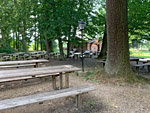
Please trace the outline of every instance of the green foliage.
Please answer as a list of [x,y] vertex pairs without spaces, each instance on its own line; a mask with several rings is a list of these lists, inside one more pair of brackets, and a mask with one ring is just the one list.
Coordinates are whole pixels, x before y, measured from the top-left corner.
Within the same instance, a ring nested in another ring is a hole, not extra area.
[[0,44],[1,45],[0,52],[1,53],[9,53],[9,54],[14,52],[14,50],[9,44],[3,43],[4,44]]
[[146,50],[142,50],[130,49],[130,56],[137,57],[150,58],[150,51]]
[[150,26],[149,28],[150,23],[149,18],[150,20],[150,1],[148,0],[129,0],[128,2],[128,6],[129,26],[128,24],[129,30],[129,34],[130,38],[132,36],[131,40],[135,38],[137,38],[139,40],[143,39],[150,40]]

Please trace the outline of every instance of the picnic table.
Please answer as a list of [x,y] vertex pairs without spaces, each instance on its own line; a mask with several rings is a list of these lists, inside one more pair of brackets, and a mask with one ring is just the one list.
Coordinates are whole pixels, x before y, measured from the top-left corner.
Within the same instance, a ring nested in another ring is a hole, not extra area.
[[138,64],[140,58],[141,59],[143,58],[135,57],[130,57],[130,61],[136,61],[136,64]]
[[[95,90],[95,88],[91,86],[86,85],[84,86],[80,86],[72,88],[68,88],[69,86],[69,73],[71,72],[78,71],[81,69],[70,65],[62,65],[60,66],[54,66],[37,68],[25,69],[21,69],[4,71],[0,71],[0,83],[5,82],[9,82],[15,80],[20,80],[16,78],[21,78],[26,79],[26,77],[30,77],[34,78],[37,76],[44,76],[42,75],[52,76],[53,89],[56,89],[56,77],[59,76],[60,82],[60,87],[58,87],[62,90],[58,90],[41,93],[25,96],[18,97],[6,99],[4,100],[0,100],[0,111],[2,110],[6,110],[8,109],[32,104],[46,101],[61,98],[71,96],[76,96],[76,105],[77,109],[79,109],[82,98],[82,95],[85,93],[89,93],[87,92]],[[63,87],[63,73],[65,73],[65,88],[67,89],[62,89]]]
[[42,59],[40,60],[31,60],[17,61],[8,61],[0,62],[0,66],[9,66],[18,65],[18,66],[22,64],[31,64],[35,63],[35,67],[39,67],[40,63],[49,62],[48,60]]
[[33,78],[45,75],[48,76],[52,76],[52,78],[53,88],[56,89],[56,77],[59,76],[60,82],[60,89],[62,89],[63,85],[63,74],[65,74],[65,87],[69,87],[69,73],[71,72],[78,71],[81,69],[76,67],[75,67],[71,65],[60,65],[62,66],[57,66],[41,67],[37,68],[23,69],[8,70],[0,71],[0,83],[3,82],[15,81],[16,80],[25,79],[25,80],[29,78],[27,77],[31,77]]

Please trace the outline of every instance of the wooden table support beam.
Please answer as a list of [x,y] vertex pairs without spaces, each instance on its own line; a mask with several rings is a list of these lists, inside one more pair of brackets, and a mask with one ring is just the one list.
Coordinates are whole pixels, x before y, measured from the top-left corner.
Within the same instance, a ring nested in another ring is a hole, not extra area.
[[52,76],[52,81],[53,89],[56,90],[56,76]]
[[63,87],[63,77],[62,73],[59,74],[60,82],[60,89],[64,88]]
[[69,73],[65,73],[65,88],[69,88]]

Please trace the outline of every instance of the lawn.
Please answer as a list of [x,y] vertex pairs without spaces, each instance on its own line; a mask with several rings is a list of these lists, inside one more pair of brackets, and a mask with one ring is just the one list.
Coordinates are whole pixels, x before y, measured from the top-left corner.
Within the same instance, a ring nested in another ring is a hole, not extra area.
[[150,58],[150,51],[146,50],[140,50],[130,49],[130,56],[137,57],[139,57]]

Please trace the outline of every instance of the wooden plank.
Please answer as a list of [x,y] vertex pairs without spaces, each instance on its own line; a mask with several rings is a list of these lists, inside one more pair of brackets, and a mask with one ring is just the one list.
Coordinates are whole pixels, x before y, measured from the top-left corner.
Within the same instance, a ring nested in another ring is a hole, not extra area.
[[30,76],[24,77],[13,78],[5,79],[0,79],[0,83],[10,82],[14,81],[27,80],[25,79],[29,80],[28,79],[41,78],[46,77],[59,75],[59,73],[54,73],[56,74],[50,74],[42,75],[38,75],[34,77]]
[[17,61],[10,61],[0,62],[0,66],[9,65],[23,64],[34,63],[39,62],[40,63],[45,62],[49,62],[49,60],[42,59],[40,60],[31,60]]
[[28,70],[30,69],[26,70],[24,70],[24,71],[20,69],[21,70],[19,70],[14,73],[13,73],[10,71],[8,71],[12,73],[0,73],[0,79],[6,78],[10,78],[23,77],[28,76],[41,75],[48,74],[59,73],[66,72],[64,73],[69,72],[79,71],[81,69],[76,67],[69,68],[65,68],[55,69],[51,69],[51,67],[47,68],[44,70],[39,69],[41,70],[38,69],[36,70],[33,70],[37,68],[32,69]]
[[28,96],[19,97],[11,99],[3,100],[0,101],[0,110],[3,110],[17,107],[22,106],[28,105],[41,102],[54,99],[65,97],[76,95],[77,95],[87,92],[95,90],[95,88],[91,86],[86,85],[84,86],[80,86],[78,87],[65,89],[53,91],[39,94],[36,94]]
[[22,65],[16,65],[4,66],[0,66],[0,69],[11,68],[16,68],[29,66],[35,66],[35,64],[26,64]]
[[65,88],[69,88],[69,73],[65,73]]

